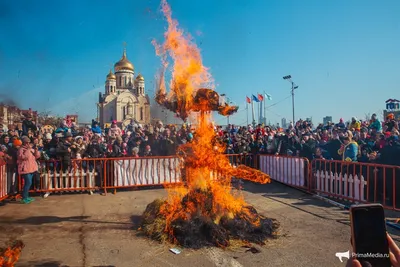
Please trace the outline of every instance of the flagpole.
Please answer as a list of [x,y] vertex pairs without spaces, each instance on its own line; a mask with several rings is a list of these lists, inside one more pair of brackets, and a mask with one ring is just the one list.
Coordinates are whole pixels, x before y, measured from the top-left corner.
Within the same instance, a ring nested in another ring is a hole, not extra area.
[[262,124],[262,118],[263,114],[262,111],[263,101],[260,101],[259,114],[259,124]]
[[249,111],[248,113],[249,109],[249,104],[246,100],[246,109],[247,121],[246,128],[249,124]]
[[254,127],[256,123],[255,121],[255,117],[254,106],[254,102],[253,95],[251,100],[252,110],[252,123]]
[[267,107],[266,103],[267,97],[266,98],[266,93],[264,90],[264,102],[265,100],[264,107],[264,116],[265,126],[267,124],[266,115],[266,107]]

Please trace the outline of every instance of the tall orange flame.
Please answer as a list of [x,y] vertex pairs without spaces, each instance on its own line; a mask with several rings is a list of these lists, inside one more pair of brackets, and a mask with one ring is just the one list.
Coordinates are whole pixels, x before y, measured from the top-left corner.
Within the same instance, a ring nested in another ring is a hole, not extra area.
[[[233,193],[231,189],[231,177],[238,177],[260,183],[266,183],[270,182],[269,176],[254,169],[243,166],[233,167],[224,153],[225,147],[221,144],[214,142],[215,134],[211,119],[210,110],[205,107],[202,111],[201,107],[206,105],[200,105],[200,112],[194,140],[190,143],[180,146],[178,154],[184,158],[186,170],[186,179],[184,187],[174,187],[168,189],[168,201],[162,206],[160,211],[166,220],[166,231],[172,236],[170,225],[173,221],[179,219],[190,220],[193,214],[207,216],[216,223],[224,216],[232,218],[240,214],[244,214],[244,207],[247,205],[242,195]],[[197,89],[203,86],[213,84],[213,80],[207,68],[203,66],[200,51],[189,35],[185,36],[183,31],[178,28],[178,22],[172,18],[171,8],[166,1],[162,0],[162,10],[168,23],[168,28],[165,34],[165,41],[161,46],[152,41],[156,48],[156,52],[161,58],[164,71],[168,65],[168,55],[172,61],[172,78],[169,85],[170,89],[168,97],[177,100],[177,112],[184,110],[191,110],[194,105],[193,97]],[[212,209],[204,208],[205,195],[198,192],[207,192],[212,195]],[[255,224],[259,224],[258,218],[248,218]],[[166,95],[166,88],[160,85],[159,90]]]
[[[190,35],[186,35],[182,30],[178,28],[178,22],[172,18],[171,8],[165,0],[162,0],[162,10],[168,23],[168,27],[165,33],[165,42],[161,45],[157,44],[153,39],[153,44],[156,48],[156,54],[161,56],[164,70],[168,67],[167,57],[170,56],[172,60],[172,77],[169,85],[171,89],[168,97],[176,99],[178,102],[178,111],[182,111],[191,110],[193,104],[191,99],[198,88],[205,87],[214,89],[212,77],[207,68],[203,65],[199,49],[193,41]],[[161,88],[165,88],[163,85]]]

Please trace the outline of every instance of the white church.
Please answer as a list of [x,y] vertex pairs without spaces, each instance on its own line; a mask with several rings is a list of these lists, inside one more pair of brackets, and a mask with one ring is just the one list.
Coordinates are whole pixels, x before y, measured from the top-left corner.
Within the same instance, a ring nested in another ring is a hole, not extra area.
[[145,81],[143,76],[139,73],[135,78],[134,66],[128,59],[126,53],[126,49],[124,49],[122,57],[114,66],[114,73],[111,69],[106,78],[105,87],[105,94],[99,93],[98,112],[98,118],[101,126],[111,123],[114,120],[125,125],[129,123],[131,119],[133,119],[142,124],[147,124],[151,122],[150,109],[150,100],[148,96],[145,92]]

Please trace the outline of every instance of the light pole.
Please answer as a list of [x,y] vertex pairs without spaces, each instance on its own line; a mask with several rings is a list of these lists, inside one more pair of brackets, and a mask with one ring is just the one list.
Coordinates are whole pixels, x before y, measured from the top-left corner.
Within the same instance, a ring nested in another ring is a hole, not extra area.
[[298,88],[298,87],[292,80],[292,79],[291,75],[288,75],[283,77],[284,80],[288,80],[291,84],[291,88],[292,102],[292,118],[293,126],[295,123],[295,112],[294,95],[294,90]]

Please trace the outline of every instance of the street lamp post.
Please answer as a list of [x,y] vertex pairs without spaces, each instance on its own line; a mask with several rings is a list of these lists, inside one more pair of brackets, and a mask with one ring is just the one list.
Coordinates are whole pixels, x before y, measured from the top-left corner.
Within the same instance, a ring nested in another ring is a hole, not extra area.
[[292,102],[292,118],[293,126],[295,123],[295,112],[294,95],[294,90],[298,88],[298,87],[292,80],[292,79],[291,75],[288,75],[283,77],[284,80],[288,80],[291,84],[291,88]]

